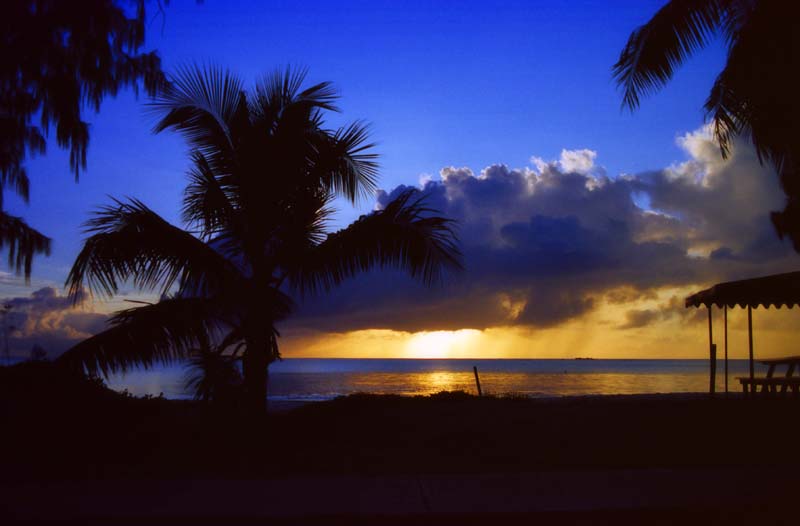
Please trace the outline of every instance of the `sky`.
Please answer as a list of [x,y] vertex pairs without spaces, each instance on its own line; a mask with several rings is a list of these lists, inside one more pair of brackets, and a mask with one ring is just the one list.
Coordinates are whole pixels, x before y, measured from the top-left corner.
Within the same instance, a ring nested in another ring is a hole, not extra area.
[[[376,272],[356,279],[326,297],[306,301],[282,328],[284,356],[397,357],[557,357],[680,358],[706,356],[704,314],[683,309],[682,298],[715,282],[796,269],[796,255],[771,230],[767,213],[784,205],[774,172],[759,165],[749,144],[740,140],[730,158],[722,159],[705,123],[701,106],[726,57],[720,41],[691,58],[664,90],[644,100],[638,112],[624,110],[610,70],[632,30],[655,13],[663,1],[387,2],[252,2],[175,0],[148,24],[147,49],[157,49],[167,71],[191,63],[222,65],[252,84],[262,75],[288,65],[308,68],[308,83],[332,80],[340,92],[342,113],[328,118],[332,127],[359,119],[369,122],[381,157],[380,193],[355,208],[343,205],[334,227],[340,227],[387,202],[405,186],[419,187],[444,213],[458,221],[467,270],[430,291],[393,272]],[[125,92],[106,100],[91,120],[88,168],[77,183],[69,172],[67,154],[51,144],[46,155],[27,162],[32,186],[29,206],[9,197],[6,208],[55,240],[52,257],[36,259],[31,285],[7,272],[0,274],[0,294],[18,313],[10,345],[20,354],[39,342],[53,354],[103,328],[107,313],[129,305],[120,299],[73,309],[64,297],[63,282],[82,241],[81,224],[111,197],[136,197],[175,224],[189,162],[186,145],[175,134],[152,135],[153,118],[145,112],[146,97]],[[757,343],[765,356],[786,354],[796,333],[796,312],[771,312],[756,316]],[[732,353],[745,353],[742,319],[731,313]]]

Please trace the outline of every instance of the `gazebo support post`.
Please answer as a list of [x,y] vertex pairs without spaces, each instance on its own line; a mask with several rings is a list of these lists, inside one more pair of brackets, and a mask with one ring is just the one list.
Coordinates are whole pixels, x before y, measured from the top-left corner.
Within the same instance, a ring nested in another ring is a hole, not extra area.
[[710,366],[709,389],[709,393],[714,396],[715,392],[716,362],[716,347],[713,342],[712,319],[712,306],[710,303],[707,307],[708,313],[709,346],[710,356]]
[[724,362],[725,376],[724,385],[726,395],[728,392],[728,331],[727,308],[725,304],[723,313],[724,315]]
[[[754,378],[754,364],[753,343],[752,320],[752,307],[748,304],[748,327],[749,349],[749,371],[750,379],[753,380]],[[754,387],[751,383],[751,389]]]

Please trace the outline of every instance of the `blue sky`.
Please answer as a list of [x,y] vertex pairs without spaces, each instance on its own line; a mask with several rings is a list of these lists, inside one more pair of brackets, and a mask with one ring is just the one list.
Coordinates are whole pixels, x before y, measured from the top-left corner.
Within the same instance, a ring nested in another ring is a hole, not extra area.
[[[725,57],[720,45],[714,45],[691,60],[662,93],[646,100],[638,112],[621,111],[619,94],[611,78],[610,68],[631,31],[658,10],[663,1],[393,2],[279,2],[206,0],[201,6],[190,0],[173,0],[162,18],[155,18],[148,27],[147,47],[158,49],[167,70],[185,63],[213,63],[227,66],[248,82],[284,64],[307,66],[310,81],[332,80],[341,91],[342,115],[330,118],[332,126],[358,118],[371,122],[381,156],[383,188],[416,183],[422,174],[435,174],[444,166],[469,167],[476,172],[495,162],[517,167],[529,166],[531,155],[554,160],[563,149],[589,148],[598,152],[597,162],[612,175],[661,168],[686,157],[674,143],[677,135],[697,128],[702,122],[702,102]],[[175,134],[150,135],[152,120],[144,111],[145,98],[126,93],[105,101],[98,115],[87,114],[91,121],[90,165],[77,185],[69,172],[66,154],[51,143],[47,156],[28,162],[32,186],[30,206],[9,198],[8,208],[54,239],[54,256],[35,261],[34,278],[61,283],[80,246],[80,226],[93,208],[108,202],[107,196],[134,196],[175,222],[187,161],[185,146]],[[360,212],[344,209],[341,222],[352,220]]]
[[[287,65],[308,67],[308,82],[333,81],[340,91],[342,114],[330,115],[331,128],[360,118],[371,123],[382,166],[380,203],[426,176],[429,201],[459,224],[466,271],[445,286],[429,290],[396,273],[374,272],[349,281],[326,296],[305,301],[280,329],[285,356],[410,357],[705,357],[705,318],[683,307],[684,296],[717,282],[797,269],[796,252],[775,236],[768,213],[783,207],[784,198],[773,169],[761,166],[750,143],[737,139],[729,159],[720,158],[718,145],[703,124],[702,104],[726,57],[720,41],[689,59],[663,91],[645,100],[638,112],[623,111],[610,71],[631,32],[659,10],[664,0],[481,2],[255,2],[172,0],[163,17],[154,17],[148,28],[147,48],[159,50],[167,71],[191,63],[226,65],[251,85],[259,76]],[[174,134],[151,135],[153,120],[145,111],[146,98],[126,92],[105,101],[98,115],[92,115],[88,168],[77,185],[69,171],[67,154],[51,144],[48,155],[27,163],[33,186],[29,207],[9,198],[8,209],[54,239],[54,255],[36,259],[31,287],[0,272],[0,296],[17,308],[12,348],[24,354],[35,342],[56,353],[105,327],[108,310],[131,306],[119,300],[75,310],[60,288],[83,240],[80,228],[92,209],[110,202],[110,196],[138,198],[175,223],[189,161],[185,144]],[[770,313],[769,326],[759,329],[759,344],[774,355],[790,352],[796,340],[796,319],[789,313]],[[340,227],[373,208],[374,201],[364,201],[357,210],[345,206],[336,223]],[[732,346],[732,356],[744,356],[745,348]],[[733,315],[732,332],[745,326]]]

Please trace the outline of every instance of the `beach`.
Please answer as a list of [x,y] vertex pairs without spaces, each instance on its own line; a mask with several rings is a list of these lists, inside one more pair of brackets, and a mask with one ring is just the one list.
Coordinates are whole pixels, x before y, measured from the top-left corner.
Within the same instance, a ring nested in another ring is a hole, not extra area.
[[86,524],[412,524],[798,525],[800,360],[796,308],[800,306],[800,109],[795,78],[800,62],[800,1],[738,0],[404,2],[206,2],[202,0],[3,0],[0,21],[0,490],[0,525],[52,521]]
[[[2,382],[3,418],[12,432],[3,434],[3,497],[6,509],[29,515],[53,513],[87,519],[113,516],[113,520],[191,518],[193,513],[242,520],[267,517],[298,523],[324,523],[323,518],[368,520],[378,515],[402,523],[398,517],[430,518],[424,503],[438,507],[443,521],[469,513],[476,520],[506,504],[509,520],[539,513],[566,513],[577,521],[586,513],[609,513],[609,523],[629,517],[676,517],[663,511],[699,517],[754,513],[771,497],[773,514],[780,509],[782,491],[795,487],[791,475],[796,469],[797,401],[792,399],[750,399],[699,394],[593,396],[532,399],[517,397],[480,397],[455,392],[426,396],[356,395],[310,404],[256,419],[194,402],[124,396],[93,384],[61,391],[55,377],[38,371],[36,377],[15,373],[17,384],[4,373]],[[43,495],[57,504],[44,510],[30,504]],[[144,506],[136,506],[126,487],[134,487]],[[241,493],[266,495],[261,499],[240,499]],[[780,431],[757,425],[782,422]],[[102,495],[117,495],[104,506]]]

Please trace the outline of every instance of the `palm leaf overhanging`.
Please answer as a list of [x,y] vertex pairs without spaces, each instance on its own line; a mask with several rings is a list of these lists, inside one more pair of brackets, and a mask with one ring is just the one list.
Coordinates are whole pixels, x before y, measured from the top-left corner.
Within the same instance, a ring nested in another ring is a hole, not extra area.
[[30,280],[34,254],[40,254],[50,255],[52,240],[26,224],[22,218],[12,216],[0,210],[0,249],[8,249],[8,265],[19,273],[23,271],[26,281]]
[[[26,204],[29,199],[29,191],[30,183],[24,167],[20,165],[12,165],[6,166],[4,160],[0,158],[0,248],[8,251],[8,266],[18,273],[24,273],[26,283],[30,280],[34,255],[40,254],[50,255],[51,240],[47,237],[28,225],[22,218],[10,215],[3,211],[5,189],[12,189]],[[28,130],[32,137],[40,137],[35,130]],[[39,144],[39,151],[43,151],[43,144]]]
[[632,109],[638,108],[642,96],[652,94],[667,84],[672,77],[675,69],[694,53],[707,45],[722,22],[724,11],[719,0],[674,0],[669,2],[656,13],[648,23],[638,28],[632,33],[617,62],[613,67],[613,73],[616,80],[623,89],[623,104]]
[[69,2],[43,2],[39,0],[5,0],[0,6],[0,40],[3,52],[0,61],[0,248],[9,251],[9,265],[29,282],[34,255],[50,253],[50,240],[26,224],[21,218],[10,216],[3,211],[2,190],[8,188],[14,190],[27,202],[28,184],[25,163],[28,157],[46,153],[48,132],[54,128],[56,144],[69,150],[69,165],[76,179],[86,167],[90,128],[83,115],[86,105],[97,111],[106,95],[116,95],[121,88],[130,87],[136,92],[143,87],[148,94],[154,94],[164,81],[159,58],[156,52],[140,53],[145,41],[146,0],[117,1],[74,0]]
[[636,110],[642,97],[654,93],[669,82],[676,68],[717,36],[722,36],[728,48],[727,62],[712,88],[705,104],[706,116],[712,120],[716,136],[724,156],[729,155],[733,137],[744,136],[752,140],[761,161],[773,163],[777,170],[788,200],[785,209],[772,215],[778,235],[792,238],[796,250],[800,252],[800,137],[797,127],[800,117],[800,106],[796,92],[795,74],[800,56],[800,40],[797,36],[797,21],[800,16],[800,3],[774,0],[671,0],[652,17],[650,21],[633,32],[613,69],[614,76],[623,93],[623,106]]
[[186,230],[170,224],[137,200],[119,200],[97,212],[86,226],[89,235],[66,281],[74,297],[85,287],[92,293],[112,297],[124,283],[165,296],[161,302],[124,311],[112,319],[110,329],[75,346],[62,359],[102,374],[185,357],[208,342],[225,354],[242,352],[244,394],[253,408],[264,408],[268,364],[280,357],[276,324],[292,313],[291,292],[306,295],[324,291],[361,272],[376,268],[402,268],[428,285],[437,282],[444,273],[461,269],[460,254],[452,221],[439,216],[412,192],[405,193],[382,210],[367,215],[338,233],[328,233],[334,199],[341,196],[353,203],[376,190],[377,157],[369,140],[367,125],[357,122],[333,131],[324,127],[324,112],[335,111],[336,93],[328,82],[302,89],[306,72],[287,70],[265,77],[249,95],[236,77],[219,68],[193,68],[183,68],[150,108],[160,118],[154,131],[174,130],[184,135],[192,149],[192,164],[181,210]]
[[225,313],[211,299],[199,298],[165,298],[157,303],[128,309],[117,313],[109,320],[110,328],[79,343],[61,357],[61,361],[75,368],[85,368],[91,372],[106,375],[115,372],[125,372],[135,366],[150,367],[157,363],[168,363],[190,356],[194,348],[209,335],[215,336],[221,333]]

